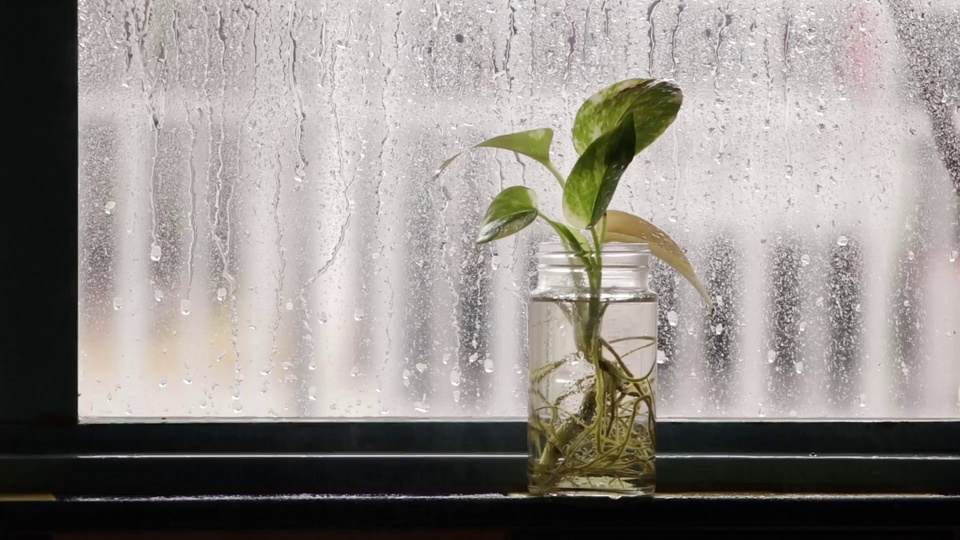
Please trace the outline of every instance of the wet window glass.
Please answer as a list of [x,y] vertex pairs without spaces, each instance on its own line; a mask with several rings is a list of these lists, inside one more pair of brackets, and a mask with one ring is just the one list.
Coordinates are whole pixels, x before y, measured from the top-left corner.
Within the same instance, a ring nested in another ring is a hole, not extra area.
[[547,171],[508,152],[473,151],[434,182],[432,174],[447,156],[495,134],[544,127],[555,128],[554,161],[567,172],[577,157],[567,135],[579,103],[597,89],[627,77],[671,77],[685,90],[685,103],[676,124],[634,162],[611,205],[645,217],[667,230],[684,246],[717,305],[708,313],[688,283],[659,265],[653,285],[661,296],[658,407],[665,417],[800,418],[960,417],[960,6],[949,0],[886,3],[823,0],[688,2],[681,0],[517,0],[115,1],[79,1],[79,408],[82,417],[524,417],[526,408],[525,313],[537,243],[550,237],[542,227],[478,249],[471,242],[487,202],[504,186],[535,187],[547,209],[559,215],[557,186]]

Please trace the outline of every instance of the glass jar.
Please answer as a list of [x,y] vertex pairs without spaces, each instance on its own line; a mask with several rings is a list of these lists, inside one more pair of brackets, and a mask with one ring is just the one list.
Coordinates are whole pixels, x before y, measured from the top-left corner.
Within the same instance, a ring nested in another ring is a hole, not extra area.
[[536,495],[653,495],[655,484],[655,388],[657,341],[657,296],[649,287],[649,251],[646,244],[605,243],[598,261],[595,254],[574,254],[564,244],[550,242],[539,245],[537,286],[531,293],[528,320],[529,380],[530,387],[528,433],[530,492]]

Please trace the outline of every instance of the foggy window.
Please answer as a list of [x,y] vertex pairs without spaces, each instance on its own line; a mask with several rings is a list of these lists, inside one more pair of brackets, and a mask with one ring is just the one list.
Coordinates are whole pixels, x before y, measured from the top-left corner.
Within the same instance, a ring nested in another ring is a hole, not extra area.
[[681,0],[313,1],[79,1],[79,321],[80,413],[82,417],[522,417],[526,409],[525,306],[537,243],[550,237],[543,227],[477,249],[471,240],[488,201],[504,186],[524,184],[537,190],[547,211],[560,216],[558,187],[544,168],[503,151],[475,150],[435,182],[431,175],[446,157],[489,136],[546,126],[557,130],[553,152],[559,169],[568,172],[577,157],[568,136],[577,106],[597,89],[631,76],[673,78],[683,88],[686,100],[675,125],[633,162],[611,206],[644,216],[671,233],[686,250],[717,305],[709,314],[690,286],[661,265],[653,282],[661,296],[658,406],[663,416],[752,418],[871,417],[923,418],[960,416],[960,7],[950,1],[874,3],[825,0],[686,2]]

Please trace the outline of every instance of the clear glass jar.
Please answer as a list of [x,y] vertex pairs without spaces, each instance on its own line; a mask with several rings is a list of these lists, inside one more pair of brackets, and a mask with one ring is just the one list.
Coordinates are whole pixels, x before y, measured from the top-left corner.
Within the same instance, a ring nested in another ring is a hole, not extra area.
[[593,253],[585,256],[572,253],[563,244],[550,242],[539,245],[537,286],[531,293],[528,320],[529,370],[530,385],[528,434],[530,492],[537,495],[652,495],[655,485],[655,388],[657,340],[657,296],[649,287],[649,251],[646,244],[603,244],[599,266]]

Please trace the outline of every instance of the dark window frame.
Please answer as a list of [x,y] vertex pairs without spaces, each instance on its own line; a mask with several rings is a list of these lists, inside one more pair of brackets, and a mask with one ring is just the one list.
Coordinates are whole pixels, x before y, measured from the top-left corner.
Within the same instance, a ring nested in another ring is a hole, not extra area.
[[[48,493],[71,495],[145,495],[205,493],[380,492],[433,494],[523,491],[525,484],[525,425],[517,421],[400,421],[184,422],[80,424],[77,414],[77,166],[77,9],[72,2],[16,2],[7,7],[2,49],[7,58],[0,73],[13,121],[13,140],[7,142],[8,211],[2,212],[4,293],[7,310],[0,374],[0,493]],[[661,491],[738,491],[960,493],[960,421],[668,421],[661,422],[658,464]]]

